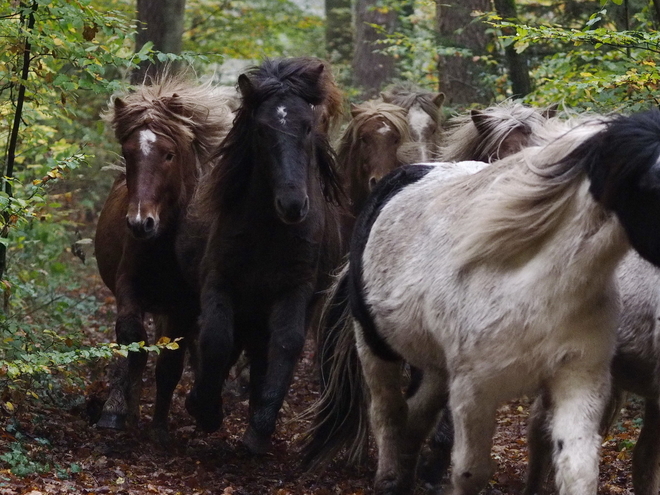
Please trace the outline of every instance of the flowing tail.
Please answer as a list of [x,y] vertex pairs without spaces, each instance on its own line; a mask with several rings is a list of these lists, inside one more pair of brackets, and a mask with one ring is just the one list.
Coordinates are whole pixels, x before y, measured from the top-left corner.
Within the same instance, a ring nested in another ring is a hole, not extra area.
[[306,435],[303,451],[303,465],[306,470],[315,470],[330,462],[343,447],[347,450],[347,460],[352,463],[360,462],[366,457],[369,435],[368,412],[368,390],[364,381],[356,347],[348,291],[349,279],[348,264],[345,264],[331,290],[324,308],[318,342],[318,352],[320,364],[320,397],[313,406],[306,412],[306,416],[312,416],[312,424]]

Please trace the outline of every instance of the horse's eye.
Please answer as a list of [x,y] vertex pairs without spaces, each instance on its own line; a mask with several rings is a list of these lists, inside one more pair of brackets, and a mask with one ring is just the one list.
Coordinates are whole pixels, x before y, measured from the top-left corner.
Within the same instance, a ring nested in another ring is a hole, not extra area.
[[174,157],[174,153],[170,152],[168,152],[165,157],[165,160],[168,161],[172,161]]
[[306,127],[305,131],[307,136],[309,136],[311,134],[312,130],[312,126],[308,124]]

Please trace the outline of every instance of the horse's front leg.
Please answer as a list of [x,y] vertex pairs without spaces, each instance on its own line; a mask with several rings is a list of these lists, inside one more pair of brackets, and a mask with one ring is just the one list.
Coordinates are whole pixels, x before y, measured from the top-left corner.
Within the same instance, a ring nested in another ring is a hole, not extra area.
[[653,398],[646,398],[645,405],[644,421],[643,426],[633,452],[633,481],[634,493],[638,495],[656,495],[660,487],[660,412],[659,397]]
[[[97,426],[104,428],[123,429],[127,424],[136,425],[139,418],[139,404],[142,387],[142,376],[148,357],[146,352],[129,352],[128,357],[117,363],[112,372],[111,389],[108,399],[104,405],[102,413]],[[118,271],[123,274],[118,277],[116,284],[117,317],[115,328],[117,343],[126,345],[134,342],[147,341],[148,337],[143,323],[144,313],[139,305],[135,291],[130,268],[122,263]]]
[[275,429],[277,416],[282,405],[291,382],[296,364],[302,352],[305,340],[307,311],[312,291],[301,288],[280,298],[273,306],[268,324],[269,330],[269,339],[267,349],[267,356],[262,353],[261,359],[266,358],[266,363],[257,362],[258,352],[253,354],[251,364],[251,376],[250,413],[249,424],[243,438],[244,445],[254,454],[265,454],[270,447],[271,437]]
[[555,470],[555,481],[561,495],[596,495],[598,482],[598,466],[601,437],[599,433],[599,425],[610,391],[610,377],[607,361],[600,364],[595,364],[592,369],[568,365],[561,369],[548,383],[552,407],[550,426],[550,434],[553,450],[553,462]]
[[195,336],[197,312],[183,310],[157,320],[157,326],[160,331],[158,337],[167,337],[172,340],[180,337],[184,337],[178,344],[178,349],[172,350],[163,350],[158,357],[155,370],[156,380],[156,397],[152,425],[153,435],[160,444],[167,445],[170,440],[168,432],[168,416],[174,391],[180,380],[184,367],[186,350],[192,345],[191,340]]
[[230,294],[209,275],[202,289],[200,298],[201,308],[201,315],[199,321],[199,336],[197,346],[197,367],[194,385],[186,400],[186,407],[188,411],[196,420],[199,427],[206,432],[214,432],[220,428],[223,419],[221,389],[231,365],[234,352],[234,313]]
[[524,495],[541,495],[546,492],[545,487],[547,483],[552,466],[552,443],[549,430],[550,420],[550,410],[551,406],[550,399],[547,393],[542,392],[535,400],[530,409],[529,419],[527,427],[528,459],[529,457],[525,488],[523,492]]

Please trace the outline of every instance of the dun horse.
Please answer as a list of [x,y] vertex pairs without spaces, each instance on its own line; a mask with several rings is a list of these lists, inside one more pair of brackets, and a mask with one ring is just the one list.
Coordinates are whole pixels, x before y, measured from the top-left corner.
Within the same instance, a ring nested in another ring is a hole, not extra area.
[[[614,350],[618,311],[615,269],[630,247],[654,264],[660,263],[660,226],[654,213],[660,206],[657,164],[660,157],[660,112],[653,111],[629,117],[593,118],[557,132],[548,145],[529,148],[467,177],[446,181],[437,167],[407,166],[386,177],[377,187],[358,220],[351,246],[350,264],[336,284],[333,297],[341,303],[347,292],[352,316],[344,311],[328,338],[351,342],[345,335],[354,329],[358,344],[333,357],[337,373],[350,376],[350,380],[331,380],[329,392],[342,407],[323,410],[333,442],[356,440],[365,423],[348,414],[365,393],[363,377],[371,396],[370,417],[379,452],[376,493],[407,493],[411,490],[419,450],[439,411],[449,400],[455,421],[456,441],[453,452],[452,494],[477,494],[491,475],[490,457],[495,411],[501,401],[541,388],[550,408],[549,433],[558,488],[563,495],[596,494],[599,444],[598,427],[610,386],[609,364]],[[401,393],[401,358],[425,371],[419,390],[406,401]],[[349,367],[357,351],[362,369]]]
[[[143,323],[145,312],[164,316],[164,334],[170,337],[189,336],[194,325],[198,306],[193,292],[187,289],[177,268],[174,247],[178,229],[200,177],[209,167],[210,157],[230,129],[233,113],[238,103],[236,92],[231,88],[214,89],[208,85],[193,85],[180,79],[166,77],[154,86],[139,86],[136,91],[113,101],[104,117],[110,122],[121,145],[126,170],[115,181],[99,217],[95,241],[96,258],[102,279],[115,295],[117,307],[116,335],[118,343],[125,344],[148,340]],[[111,391],[98,424],[102,427],[121,428],[138,420],[142,375],[147,359],[146,352],[132,352],[115,372]],[[157,433],[166,437],[168,412],[173,391],[181,375],[187,339],[183,339],[179,350],[160,353],[156,370],[157,394],[153,424]]]
[[338,210],[336,204],[341,194],[332,152],[315,119],[317,106],[326,104],[329,97],[336,89],[326,66],[316,58],[269,60],[240,76],[238,83],[243,100],[233,127],[219,151],[219,158],[195,203],[192,213],[208,230],[197,237],[185,236],[177,249],[191,279],[199,279],[201,309],[198,355],[199,361],[194,385],[185,404],[203,431],[216,431],[223,419],[220,391],[231,365],[243,349],[250,359],[250,393],[249,424],[243,440],[249,451],[259,454],[268,450],[279,410],[283,402],[305,339],[306,330],[322,291],[329,285],[329,274],[339,262],[341,252]]
[[424,90],[410,83],[400,83],[381,93],[381,97],[384,102],[399,106],[405,109],[412,139],[416,146],[408,148],[409,159],[405,160],[407,163],[431,161],[437,158],[438,148],[442,138],[442,105],[445,99],[445,95]]

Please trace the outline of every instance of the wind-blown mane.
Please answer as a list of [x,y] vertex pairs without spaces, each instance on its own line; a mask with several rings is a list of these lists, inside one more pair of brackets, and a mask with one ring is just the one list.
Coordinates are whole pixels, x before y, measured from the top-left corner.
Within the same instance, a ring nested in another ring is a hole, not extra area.
[[438,124],[438,129],[440,128],[441,120],[441,115],[434,100],[437,94],[420,88],[413,84],[408,82],[404,82],[393,86],[382,93],[383,100],[403,108],[407,111],[416,103]]
[[202,84],[196,84],[182,76],[171,76],[165,73],[152,85],[140,85],[133,91],[124,95],[113,97],[108,108],[101,116],[106,122],[110,123],[120,144],[138,128],[148,124],[153,132],[166,136],[174,140],[179,148],[192,144],[197,160],[197,174],[203,173],[210,165],[210,159],[229,131],[235,111],[240,103],[238,94],[233,87],[215,87],[209,82]]
[[353,116],[342,136],[338,144],[337,160],[340,174],[347,174],[347,167],[356,166],[356,150],[359,144],[359,134],[362,127],[366,122],[375,117],[381,117],[387,119],[395,128],[401,137],[400,144],[404,145],[411,142],[411,137],[406,116],[406,110],[399,106],[377,100],[370,100],[354,106]]
[[[440,148],[439,159],[443,161],[460,161],[469,160],[492,161],[493,156],[497,157],[501,145],[512,132],[519,132],[530,137],[533,141],[545,124],[548,114],[552,113],[553,109],[536,109],[511,100],[506,100],[501,103],[482,110],[452,118],[449,123],[449,130],[445,132],[443,139],[444,143]],[[474,121],[477,115],[478,124]]]
[[[217,164],[211,171],[206,182],[200,185],[197,201],[197,211],[202,215],[210,212],[232,208],[243,193],[249,182],[254,162],[261,158],[253,154],[252,137],[255,131],[253,123],[255,109],[268,99],[278,94],[294,94],[313,106],[329,104],[334,106],[334,101],[328,102],[328,98],[333,99],[336,94],[336,86],[325,64],[313,58],[267,60],[260,66],[249,69],[245,74],[249,78],[251,89],[242,91],[242,103],[237,112],[234,124],[227,137],[217,152]],[[314,126],[313,130],[317,165],[319,170],[323,191],[327,200],[340,203],[341,191],[335,169],[335,157],[325,134]],[[319,64],[325,68],[319,73]]]
[[[580,187],[581,181],[575,180],[585,175],[586,171],[583,161],[574,159],[571,153],[586,139],[601,130],[607,122],[604,118],[589,117],[563,122],[552,119],[545,131],[538,134],[538,139],[545,141],[546,146],[533,146],[491,165],[478,174],[467,179],[464,185],[471,190],[472,201],[479,201],[481,208],[467,208],[460,223],[461,231],[468,234],[460,235],[456,250],[459,265],[464,267],[480,262],[507,263],[548,235],[562,220],[561,212],[567,210],[573,202],[575,189]],[[465,189],[458,186],[456,194],[465,194]],[[463,201],[467,206],[471,201]]]

